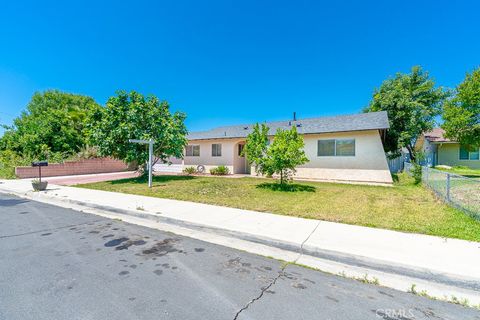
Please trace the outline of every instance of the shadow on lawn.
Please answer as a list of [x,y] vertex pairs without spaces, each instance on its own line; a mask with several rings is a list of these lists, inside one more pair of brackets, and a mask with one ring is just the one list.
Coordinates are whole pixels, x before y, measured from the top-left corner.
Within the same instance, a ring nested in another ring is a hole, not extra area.
[[290,183],[286,184],[274,183],[262,183],[258,185],[256,185],[256,188],[264,189],[268,189],[273,191],[294,192],[315,192],[316,190],[317,189],[313,186],[301,184]]
[[[186,181],[194,179],[196,177],[191,176],[171,175],[161,175],[159,176],[154,176],[152,177],[153,183],[165,183],[171,181]],[[146,176],[142,176],[134,178],[123,179],[110,181],[110,184],[115,185],[115,184],[134,183],[142,184],[147,183],[148,179],[148,176],[144,175]]]

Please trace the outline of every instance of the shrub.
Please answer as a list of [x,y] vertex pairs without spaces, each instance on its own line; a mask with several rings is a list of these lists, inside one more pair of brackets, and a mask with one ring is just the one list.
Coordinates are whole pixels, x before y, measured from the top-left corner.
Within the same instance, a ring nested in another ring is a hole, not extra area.
[[186,167],[183,169],[183,173],[188,174],[195,174],[197,171],[195,167],[191,166],[190,167]]
[[0,178],[8,179],[12,179],[16,178],[15,173],[15,167],[18,166],[30,165],[31,162],[30,159],[25,159],[13,151],[9,150],[0,151]]
[[94,146],[86,146],[81,148],[79,152],[74,155],[70,156],[68,160],[75,161],[87,159],[91,159],[100,158],[98,147]]
[[422,166],[416,163],[413,163],[412,171],[412,175],[415,181],[415,184],[419,184],[422,180]]
[[222,165],[215,168],[210,169],[210,174],[215,175],[225,175],[229,174],[229,170],[227,166]]

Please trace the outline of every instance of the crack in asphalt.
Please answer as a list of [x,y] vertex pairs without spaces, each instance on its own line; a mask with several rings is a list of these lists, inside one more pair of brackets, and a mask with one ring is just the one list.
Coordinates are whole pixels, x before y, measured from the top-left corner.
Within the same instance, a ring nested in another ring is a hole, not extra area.
[[0,236],[0,240],[1,239],[16,237],[21,236],[34,234],[44,232],[59,230],[67,228],[75,227],[89,224],[94,223],[100,222],[103,220],[99,219],[97,220],[95,220],[87,222],[76,224],[69,225],[55,228],[45,229],[34,231],[18,234]]
[[263,297],[264,293],[271,287],[275,284],[278,279],[284,275],[284,271],[288,264],[285,264],[281,269],[279,273],[267,286],[262,288],[260,294],[256,297],[251,300],[243,307],[237,312],[233,320],[237,320],[241,312],[242,312],[247,309],[252,304]]
[[278,273],[278,275],[266,286],[262,288],[260,294],[256,297],[251,300],[235,314],[235,316],[233,320],[237,320],[240,315],[244,310],[248,309],[250,305],[251,305],[262,298],[265,292],[269,290],[277,281],[280,278],[285,275],[285,269],[291,264],[293,264],[297,262],[303,254],[303,249],[304,245],[309,239],[312,235],[317,229],[321,222],[320,220],[315,227],[303,242],[301,243],[298,257],[292,262],[287,262],[283,265]]

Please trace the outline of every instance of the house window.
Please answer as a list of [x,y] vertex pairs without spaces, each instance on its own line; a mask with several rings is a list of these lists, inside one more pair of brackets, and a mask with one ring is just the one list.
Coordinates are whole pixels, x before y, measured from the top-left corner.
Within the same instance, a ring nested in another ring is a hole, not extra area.
[[480,158],[480,149],[478,148],[469,150],[466,146],[460,146],[459,159],[462,160],[479,160]]
[[335,140],[318,140],[318,156],[335,156]]
[[187,145],[186,148],[185,155],[188,156],[200,156],[200,146],[198,145]]
[[212,144],[212,156],[215,157],[220,157],[221,155],[221,149],[222,145],[220,144]]
[[355,139],[327,139],[325,140],[318,140],[318,149],[317,156],[355,156]]
[[244,147],[246,145],[240,144],[238,146],[238,156],[243,157],[243,153]]

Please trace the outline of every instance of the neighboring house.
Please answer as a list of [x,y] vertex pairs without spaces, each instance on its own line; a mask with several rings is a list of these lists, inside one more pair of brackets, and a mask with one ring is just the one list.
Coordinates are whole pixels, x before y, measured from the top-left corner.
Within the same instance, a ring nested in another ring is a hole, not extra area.
[[[308,158],[309,162],[297,168],[296,178],[323,180],[387,183],[393,183],[382,144],[382,138],[389,127],[387,112],[373,112],[361,114],[314,118],[284,121],[264,123],[270,128],[269,134],[272,139],[278,128],[288,130],[294,125],[298,132],[303,135],[305,146],[304,150]],[[193,132],[188,135],[189,141],[181,167],[197,166],[202,165],[207,171],[214,166],[226,165],[232,174],[250,174],[255,175],[254,169],[250,167],[246,158],[242,154],[247,135],[252,132],[253,124],[220,127],[202,132]]]
[[462,146],[457,142],[444,137],[445,131],[440,128],[436,128],[431,131],[422,134],[417,141],[417,148],[425,152],[427,165],[432,166],[440,165],[457,166],[466,166],[475,169],[480,169],[480,148],[477,148],[470,150]]

